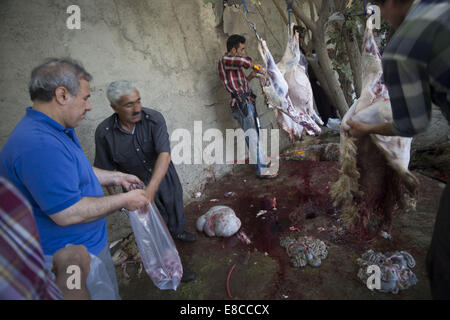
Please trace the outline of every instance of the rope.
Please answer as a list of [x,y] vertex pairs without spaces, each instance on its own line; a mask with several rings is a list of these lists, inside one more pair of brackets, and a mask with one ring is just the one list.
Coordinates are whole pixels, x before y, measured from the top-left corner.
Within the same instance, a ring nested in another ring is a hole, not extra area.
[[291,15],[292,7],[294,0],[291,0],[291,2],[287,4],[288,18],[288,24],[289,22],[288,26],[290,27],[291,23]]
[[245,2],[245,0],[241,0],[242,3],[245,9],[245,18],[251,29],[255,32],[256,38],[260,41],[262,41],[262,39],[259,35],[256,30],[256,24],[249,19],[248,16],[249,13],[253,13],[249,11],[247,6]]
[[242,3],[245,9],[247,14],[249,13],[249,11],[246,4],[244,0],[241,0]]
[[[350,14],[346,15],[346,17],[361,16],[366,16],[368,15],[367,8],[367,0],[364,0],[363,3],[363,12],[359,14]],[[374,13],[372,12],[369,16],[373,15]],[[349,3],[351,6],[351,1]]]
[[276,37],[266,20],[264,16],[264,15],[259,7],[257,7],[257,9],[263,21],[267,28],[270,33],[281,49],[283,49],[283,47],[279,41]]

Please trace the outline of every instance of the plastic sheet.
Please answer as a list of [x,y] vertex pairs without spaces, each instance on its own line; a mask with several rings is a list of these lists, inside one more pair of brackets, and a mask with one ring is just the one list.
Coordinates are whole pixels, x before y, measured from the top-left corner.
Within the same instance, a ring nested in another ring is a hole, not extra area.
[[129,211],[129,217],[139,251],[145,270],[153,282],[159,289],[164,290],[171,289],[176,290],[182,278],[183,270],[179,255],[172,238],[158,210],[153,204],[149,204],[149,208],[145,213],[141,210],[133,211]]
[[121,298],[116,296],[114,288],[114,284],[107,271],[105,265],[101,259],[94,255],[90,254],[91,258],[90,271],[86,280],[86,285],[91,296],[91,300],[116,300]]

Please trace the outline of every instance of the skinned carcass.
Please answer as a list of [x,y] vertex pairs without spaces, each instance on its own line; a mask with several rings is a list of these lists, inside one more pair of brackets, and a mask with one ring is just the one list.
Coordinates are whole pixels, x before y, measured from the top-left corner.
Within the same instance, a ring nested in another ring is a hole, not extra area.
[[319,135],[321,131],[320,127],[315,123],[307,113],[294,107],[294,106],[289,95],[289,86],[283,75],[274,60],[269,50],[265,41],[261,39],[258,43],[258,48],[266,66],[266,70],[265,77],[260,78],[262,89],[265,96],[266,102],[269,108],[275,108],[275,115],[280,126],[283,130],[287,131],[292,141],[294,136],[300,137],[303,127],[309,135]]
[[288,94],[294,106],[298,111],[306,114],[310,117],[312,122],[314,121],[323,126],[323,122],[314,109],[314,100],[312,88],[308,77],[306,74],[306,64],[301,64],[301,55],[299,43],[299,34],[297,31],[293,31],[293,24],[288,29],[288,43],[284,55],[277,65],[280,71],[283,75],[289,87]]
[[335,205],[340,205],[342,210],[342,219],[346,226],[355,229],[364,230],[367,237],[385,230],[390,232],[393,214],[401,209],[411,209],[415,207],[415,197],[417,196],[418,180],[408,169],[410,154],[411,138],[393,136],[371,135],[356,139],[349,136],[347,120],[376,124],[392,122],[392,111],[387,87],[382,83],[382,75],[381,57],[374,38],[372,30],[372,17],[368,19],[363,42],[362,58],[363,68],[363,85],[360,98],[356,101],[345,115],[340,128],[340,177],[332,187],[330,193]]

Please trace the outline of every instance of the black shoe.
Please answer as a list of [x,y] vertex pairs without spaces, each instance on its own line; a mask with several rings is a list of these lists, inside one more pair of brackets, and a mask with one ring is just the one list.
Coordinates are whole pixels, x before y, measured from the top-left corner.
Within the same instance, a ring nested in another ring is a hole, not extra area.
[[177,235],[176,236],[177,239],[182,241],[189,242],[194,242],[196,241],[196,237],[195,234],[187,232],[188,231],[183,231],[183,232]]
[[182,277],[181,282],[188,282],[196,279],[196,274],[188,269],[183,267],[183,273]]

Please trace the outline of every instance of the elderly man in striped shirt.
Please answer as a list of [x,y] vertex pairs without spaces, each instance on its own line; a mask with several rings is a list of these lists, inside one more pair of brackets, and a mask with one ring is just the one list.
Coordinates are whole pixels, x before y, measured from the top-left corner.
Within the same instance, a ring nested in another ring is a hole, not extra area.
[[[230,106],[232,110],[233,117],[237,120],[246,134],[246,141],[251,157],[257,161],[256,166],[258,177],[265,178],[275,178],[277,174],[268,173],[267,169],[270,165],[270,161],[267,161],[259,142],[259,125],[255,105],[255,95],[252,91],[248,82],[257,76],[257,71],[253,70],[247,77],[243,70],[253,67],[252,59],[246,56],[245,47],[246,40],[243,36],[237,35],[231,35],[227,41],[227,53],[219,60],[218,69],[220,78],[226,89],[231,95]],[[261,66],[257,65],[257,69],[262,70]]]
[[[446,118],[450,121],[450,0],[374,0],[374,4],[379,5],[382,16],[396,31],[384,51],[382,59],[384,79],[389,91],[394,122],[375,125],[351,121],[347,122],[350,127],[349,133],[357,137],[367,134],[393,135],[411,137],[426,130],[430,122],[432,103],[439,107]],[[427,259],[427,265],[433,299],[450,299],[450,188],[448,182],[441,199],[437,215],[430,248]]]

